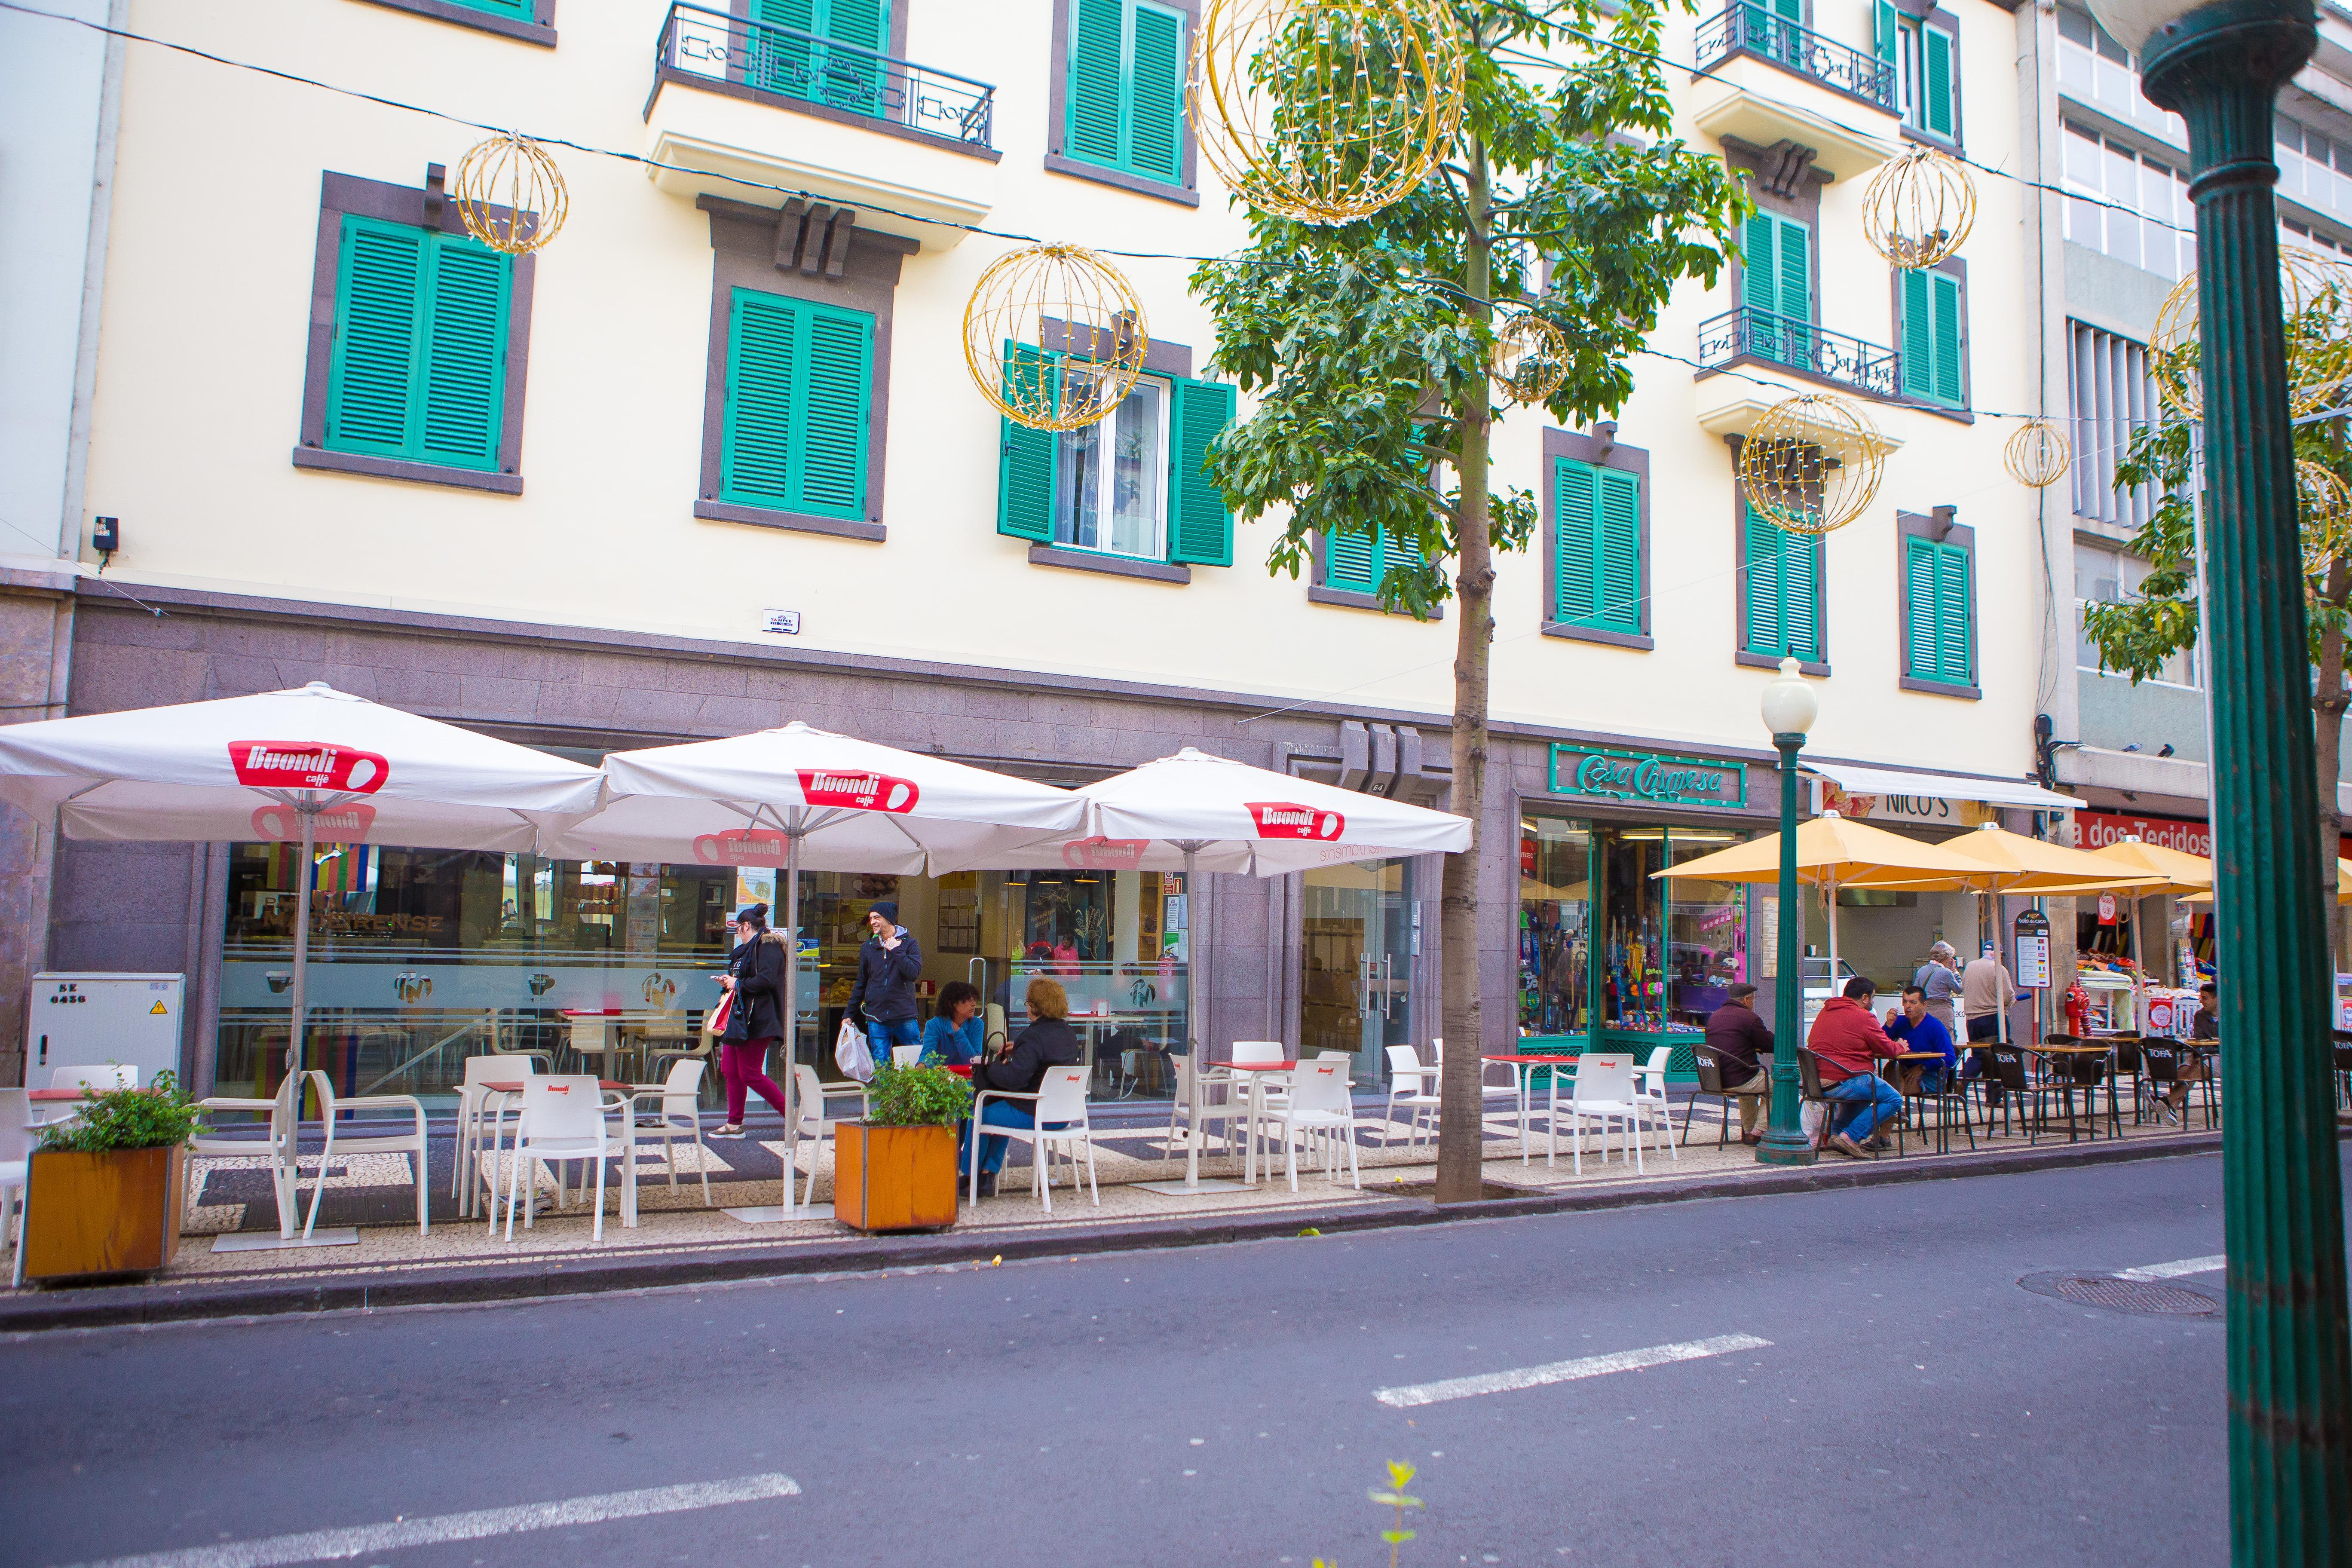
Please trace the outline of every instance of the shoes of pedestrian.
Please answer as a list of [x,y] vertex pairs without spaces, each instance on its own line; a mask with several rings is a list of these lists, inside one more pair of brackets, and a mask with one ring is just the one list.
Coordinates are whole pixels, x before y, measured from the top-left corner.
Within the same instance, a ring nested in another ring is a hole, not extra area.
[[728,1124],[712,1131],[708,1136],[716,1139],[740,1139],[746,1136],[743,1127],[739,1124]]
[[1743,1144],[1752,1146],[1759,1144],[1762,1140],[1762,1135],[1759,1133],[1748,1132],[1741,1134],[1740,1140]]
[[982,1198],[994,1198],[997,1194],[997,1184],[998,1177],[996,1173],[982,1173],[978,1180],[978,1195]]
[[1849,1157],[1858,1159],[1865,1159],[1869,1157],[1868,1152],[1845,1133],[1836,1133],[1830,1138],[1829,1145],[1837,1152]]
[[1864,1143],[1863,1147],[1867,1151],[1874,1152],[1884,1152],[1892,1150],[1895,1146],[1893,1140],[1882,1135],[1874,1135]]

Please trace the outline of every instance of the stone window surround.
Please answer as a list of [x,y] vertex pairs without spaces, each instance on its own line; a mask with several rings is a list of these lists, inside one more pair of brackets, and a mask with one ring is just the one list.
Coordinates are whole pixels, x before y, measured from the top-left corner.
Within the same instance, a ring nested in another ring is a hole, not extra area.
[[[1966,258],[1953,256],[1927,269],[1955,278],[1959,283],[1961,388],[1961,406],[1955,408],[1907,395],[1893,400],[1901,407],[1972,426],[1977,420],[1974,413],[1970,345],[1973,337],[1969,316],[1969,294]],[[1901,294],[1903,269],[1890,268],[1890,310],[1898,354],[1905,331]]]
[[[1043,166],[1048,171],[1089,180],[1188,206],[1199,207],[1197,141],[1188,112],[1184,121],[1181,186],[1141,177],[1063,154],[1063,142],[1066,128],[1069,34],[1073,0],[1047,0],[1052,7],[1051,51],[1048,67],[1049,114]],[[1201,20],[1202,0],[1155,0],[1159,4],[1187,14],[1186,58],[1194,47]]]
[[[425,188],[405,187],[330,171],[323,173],[299,440],[291,458],[295,467],[520,495],[523,488],[520,463],[536,254],[515,257],[511,272],[504,390],[497,468],[484,470],[328,449],[324,444],[329,382],[333,359],[343,217],[350,214],[458,236],[466,233],[455,201],[443,195],[439,176],[431,174]],[[510,216],[505,207],[491,207],[494,216]]]
[[[1592,436],[1549,426],[1543,429],[1539,488],[1543,601],[1539,614],[1541,635],[1644,651],[1655,648],[1652,615],[1652,500],[1651,458],[1648,449],[1619,445],[1615,439],[1615,422],[1607,422]],[[1633,633],[1568,624],[1550,618],[1558,606],[1552,596],[1557,581],[1558,493],[1554,464],[1559,458],[1634,474],[1639,481],[1640,632]]]
[[[1738,457],[1745,437],[1733,433],[1723,437],[1730,452],[1733,483],[1731,487],[1736,568],[1734,581],[1736,634],[1735,664],[1745,667],[1778,670],[1780,659],[1748,649],[1747,575],[1748,567],[1745,489],[1738,477]],[[1816,626],[1821,659],[1800,661],[1800,673],[1823,679],[1833,673],[1828,657],[1826,605],[1828,600],[1828,563],[1825,542],[1821,552],[1821,574],[1816,592]]]
[[1897,668],[1900,690],[1975,700],[1981,700],[1980,684],[1961,684],[1914,677],[1907,673],[1910,605],[1907,579],[1907,539],[1918,537],[1958,545],[1969,553],[1970,567],[1970,599],[1969,613],[1972,663],[1981,658],[1981,644],[1974,605],[1978,585],[1976,542],[1973,528],[1954,522],[1957,508],[1940,505],[1927,515],[1898,511],[1895,557],[1898,616]]
[[[1028,549],[1029,563],[1184,585],[1192,581],[1192,567],[1187,563],[1143,560],[1076,546],[1033,542]],[[1155,338],[1149,340],[1141,369],[1146,374],[1181,379],[1192,379],[1195,354],[1190,345]],[[1067,325],[1058,318],[1042,318],[1041,335],[1048,339],[1071,337]],[[1173,407],[1170,406],[1171,441]],[[1168,500],[1172,510],[1172,490]]]
[[[707,195],[697,198],[697,206],[709,215],[714,259],[711,314],[707,361],[700,478],[693,516],[707,521],[741,523],[879,542],[887,538],[883,514],[893,309],[903,257],[918,249],[917,241],[852,226],[841,277],[831,278],[780,264],[777,231],[786,211]],[[719,498],[725,429],[726,381],[733,292],[739,287],[861,310],[875,318],[869,394],[866,521],[854,521],[722,501]]]
[[371,4],[549,47],[557,45],[557,35],[552,24],[556,0],[535,0],[533,20],[529,22],[484,12],[451,0],[365,0]]

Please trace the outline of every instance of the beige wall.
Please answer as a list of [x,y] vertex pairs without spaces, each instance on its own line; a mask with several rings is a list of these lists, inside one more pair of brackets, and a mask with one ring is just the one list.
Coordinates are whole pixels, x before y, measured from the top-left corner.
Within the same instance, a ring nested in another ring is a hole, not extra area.
[[[1444,712],[1456,627],[1307,604],[1305,585],[1265,574],[1274,524],[1242,525],[1232,569],[1198,568],[1183,588],[1037,566],[994,530],[999,421],[965,377],[958,323],[974,278],[1009,246],[983,236],[907,258],[897,298],[884,544],[695,520],[711,271],[708,218],[628,163],[559,149],[572,216],[538,268],[519,498],[294,469],[321,170],[415,186],[428,161],[454,165],[478,133],[454,124],[135,46],[129,58],[89,483],[89,508],[123,518],[127,543],[110,577],[207,589],[748,641],[765,606],[803,612],[798,644]],[[2010,420],[1955,420],[1870,405],[1897,440],[1875,508],[1828,543],[1829,679],[1815,748],[1831,754],[2013,776],[2030,770],[2042,559],[2032,494],[2000,469]],[[1497,588],[1496,716],[1686,742],[1758,745],[1760,671],[1736,668],[1731,469],[1725,443],[1696,422],[1701,390],[1687,364],[1645,358],[1618,438],[1652,451],[1654,652],[1539,637],[1540,556],[1507,559]],[[560,0],[552,51],[355,0],[142,0],[131,27],[352,87],[603,147],[639,151],[661,0]],[[1208,170],[1199,211],[1044,171],[1049,57],[1044,1],[909,0],[908,56],[997,84],[997,166],[968,165],[971,189],[996,192],[992,227],[1144,251],[1220,252],[1244,237]],[[1899,691],[1895,512],[1954,504],[1978,538],[1981,702]],[[2015,184],[1984,176],[1968,258],[1974,401],[1994,410],[2032,409],[2037,387]],[[1983,0],[1947,0],[1960,16],[1969,152],[1983,163],[2013,164],[2018,111],[2011,18]],[[1860,179],[1839,180],[1823,195],[1823,325],[1892,342],[1888,269],[1859,239]],[[1131,261],[1155,337],[1213,348],[1181,261]],[[1729,281],[1683,289],[1659,326],[1658,347],[1690,356],[1697,322],[1730,305]],[[1498,481],[1537,487],[1541,422],[1516,417],[1497,437]],[[1861,0],[1822,0],[1817,26],[1867,49],[1870,16]],[[804,116],[759,110],[781,150],[807,130]],[[1692,25],[1677,18],[1666,53],[1689,58]],[[751,106],[703,93],[714,124]],[[665,120],[693,111],[668,88]]]

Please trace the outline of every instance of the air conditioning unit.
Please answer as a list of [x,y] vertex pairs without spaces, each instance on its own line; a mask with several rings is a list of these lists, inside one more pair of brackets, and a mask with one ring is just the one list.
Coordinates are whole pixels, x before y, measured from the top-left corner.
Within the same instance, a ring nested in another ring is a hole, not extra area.
[[61,1066],[129,1065],[137,1068],[141,1085],[152,1083],[159,1071],[180,1072],[185,977],[181,973],[44,973],[33,976],[26,1024],[28,1087],[47,1087],[52,1068]]

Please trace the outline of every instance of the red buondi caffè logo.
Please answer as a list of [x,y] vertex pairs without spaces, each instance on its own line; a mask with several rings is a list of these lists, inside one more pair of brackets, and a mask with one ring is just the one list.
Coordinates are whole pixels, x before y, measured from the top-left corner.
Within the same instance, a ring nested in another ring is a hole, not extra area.
[[790,842],[782,833],[771,829],[735,829],[717,834],[698,836],[693,844],[698,862],[711,865],[781,866],[787,862]]
[[[314,814],[313,839],[320,843],[365,843],[376,817],[376,808],[362,803],[351,802]],[[290,806],[271,804],[256,809],[249,820],[257,841],[296,843],[301,838],[301,813]]]
[[316,790],[373,794],[381,788],[388,778],[388,762],[377,753],[316,742],[258,740],[232,742],[227,750],[239,784],[248,786]]
[[877,773],[804,769],[797,771],[803,795],[807,805],[898,813],[911,812],[919,798],[919,788],[913,781]]
[[1335,841],[1344,830],[1345,817],[1339,812],[1320,810],[1293,803],[1245,803],[1261,838]]
[[1066,867],[1084,869],[1131,869],[1139,867],[1150,842],[1146,839],[1117,839],[1097,837],[1070,842],[1063,847],[1062,858]]

